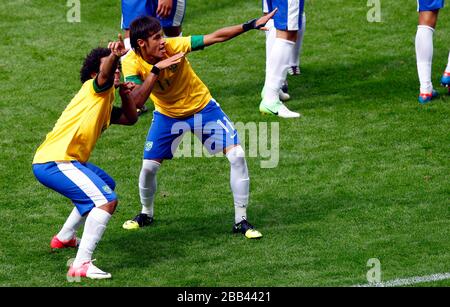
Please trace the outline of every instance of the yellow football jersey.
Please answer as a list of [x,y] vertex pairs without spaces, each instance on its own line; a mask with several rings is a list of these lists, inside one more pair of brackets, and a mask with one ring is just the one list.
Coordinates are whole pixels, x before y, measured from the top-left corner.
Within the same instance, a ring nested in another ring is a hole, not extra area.
[[47,134],[45,141],[38,148],[34,157],[33,164],[54,161],[71,161],[76,160],[80,162],[87,162],[94,147],[103,130],[109,126],[115,93],[114,85],[100,90],[92,78],[84,83],[82,87],[63,112],[51,132]]
[[[179,63],[161,71],[150,96],[151,99],[155,105],[155,109],[159,112],[170,117],[177,118],[183,118],[194,114],[202,110],[212,98],[208,89],[193,70],[187,58],[183,57]],[[141,85],[150,72],[153,66],[147,62],[132,50],[122,59],[122,69],[126,81],[131,81]],[[203,47],[203,36],[194,36],[190,37],[185,37],[167,38],[165,46],[166,50],[166,58],[181,52],[187,53],[193,50],[199,49]]]

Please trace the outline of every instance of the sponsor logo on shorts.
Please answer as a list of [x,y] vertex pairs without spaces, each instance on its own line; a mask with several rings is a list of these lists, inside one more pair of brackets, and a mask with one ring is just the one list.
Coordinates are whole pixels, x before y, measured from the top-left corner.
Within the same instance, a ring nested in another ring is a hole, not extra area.
[[150,151],[152,149],[153,143],[152,141],[149,141],[145,143],[145,151]]
[[108,185],[106,185],[101,188],[103,189],[105,193],[110,194],[112,194],[113,191],[112,190]]

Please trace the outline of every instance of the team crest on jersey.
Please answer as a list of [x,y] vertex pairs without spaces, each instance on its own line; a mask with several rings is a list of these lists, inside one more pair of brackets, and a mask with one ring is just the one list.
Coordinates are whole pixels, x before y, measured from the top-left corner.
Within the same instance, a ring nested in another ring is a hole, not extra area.
[[107,185],[103,186],[102,189],[103,189],[105,193],[110,194],[112,193],[112,189]]
[[153,143],[152,141],[149,141],[145,143],[145,151],[150,151],[152,149]]
[[169,69],[173,74],[177,69],[178,65],[178,64],[174,64],[170,66]]

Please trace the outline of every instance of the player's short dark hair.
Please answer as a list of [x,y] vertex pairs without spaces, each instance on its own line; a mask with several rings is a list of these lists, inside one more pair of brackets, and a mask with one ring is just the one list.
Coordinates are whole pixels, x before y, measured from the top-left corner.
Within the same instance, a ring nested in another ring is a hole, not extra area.
[[158,19],[151,16],[143,16],[135,19],[130,25],[130,43],[133,49],[139,53],[140,53],[139,47],[137,43],[138,39],[142,39],[144,40],[156,33],[161,31],[161,25]]
[[82,83],[83,83],[92,78],[92,76],[91,78],[92,73],[98,73],[100,69],[101,59],[101,58],[109,56],[111,52],[111,49],[99,47],[92,50],[91,51],[86,57],[80,71],[80,78]]

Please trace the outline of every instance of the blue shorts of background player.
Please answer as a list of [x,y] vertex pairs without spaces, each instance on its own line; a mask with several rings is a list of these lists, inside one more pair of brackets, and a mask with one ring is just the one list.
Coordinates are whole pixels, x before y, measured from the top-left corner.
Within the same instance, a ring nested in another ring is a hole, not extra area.
[[263,0],[263,10],[269,12],[276,8],[278,8],[277,12],[273,18],[275,27],[277,30],[288,31],[297,31],[301,29],[302,25],[302,19],[304,8],[305,0],[294,0],[290,1],[286,0]]
[[104,171],[98,167],[90,163],[81,163],[77,161],[66,161],[64,162],[51,162],[39,164],[33,164],[33,172],[36,178],[44,185],[52,189],[70,199],[76,207],[82,216],[90,212],[94,207],[103,205],[118,199],[114,191],[116,185],[114,180]]
[[432,11],[440,9],[444,7],[444,0],[417,0],[418,8],[417,10],[420,12],[423,11]]
[[130,25],[132,21],[138,17],[145,16],[151,16],[155,17],[159,19],[163,28],[174,27],[180,27],[183,21],[185,13],[186,4],[186,0],[172,0],[172,9],[169,16],[162,17],[157,15],[158,0],[122,0],[122,29],[128,30]]
[[211,154],[222,152],[231,146],[241,144],[236,130],[227,116],[223,111],[215,100],[211,100],[206,107],[199,112],[189,117],[180,119],[167,116],[155,111],[152,124],[148,133],[144,149],[144,159],[151,160],[172,159],[175,152],[185,133],[190,132],[194,133],[202,142]]

